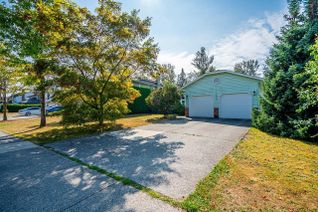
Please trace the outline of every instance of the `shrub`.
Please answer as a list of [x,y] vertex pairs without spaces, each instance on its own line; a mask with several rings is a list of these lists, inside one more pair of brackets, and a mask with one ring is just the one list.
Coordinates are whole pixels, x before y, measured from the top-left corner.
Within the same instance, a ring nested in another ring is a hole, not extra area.
[[146,98],[150,95],[151,91],[151,89],[142,87],[134,87],[135,90],[139,91],[139,92],[141,96],[140,96],[134,100],[134,102],[129,104],[128,107],[131,112],[129,112],[133,114],[140,113],[149,113],[151,112],[151,108],[147,105],[146,100]]
[[51,112],[46,115],[51,117],[63,115],[63,110],[58,111],[52,112]]
[[174,120],[178,117],[177,116],[176,114],[168,114],[163,117],[169,120]]
[[185,115],[185,106],[180,103],[180,104],[177,105],[175,113],[178,115],[183,116]]
[[74,101],[70,101],[65,104],[63,104],[63,108],[64,108],[61,113],[62,115],[62,119],[61,123],[65,126],[71,125],[73,124],[78,125],[82,125],[86,123],[87,122],[93,121],[93,119],[91,115],[92,112],[89,107],[88,107],[81,102],[74,99],[72,100]]
[[146,101],[149,106],[150,104],[150,106],[154,112],[165,114],[165,115],[178,113],[178,112],[182,106],[179,105],[181,105],[180,100],[181,96],[180,92],[177,87],[177,86],[169,82],[165,82],[163,86],[163,87],[157,89],[151,92],[151,94],[147,97]]
[[[21,109],[23,109],[29,107],[40,107],[40,104],[8,104],[7,108],[9,112],[17,112]],[[1,107],[1,112],[3,112],[3,107]]]

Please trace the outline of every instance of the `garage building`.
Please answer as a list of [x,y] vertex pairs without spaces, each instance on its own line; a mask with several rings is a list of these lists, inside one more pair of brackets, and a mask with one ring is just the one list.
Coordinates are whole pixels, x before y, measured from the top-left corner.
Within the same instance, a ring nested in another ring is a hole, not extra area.
[[259,108],[259,99],[261,91],[262,78],[249,76],[226,70],[218,70],[220,71],[211,72],[203,75],[183,88],[185,99],[185,112],[186,116],[191,117],[214,118],[237,119],[251,119],[252,115],[252,108]]

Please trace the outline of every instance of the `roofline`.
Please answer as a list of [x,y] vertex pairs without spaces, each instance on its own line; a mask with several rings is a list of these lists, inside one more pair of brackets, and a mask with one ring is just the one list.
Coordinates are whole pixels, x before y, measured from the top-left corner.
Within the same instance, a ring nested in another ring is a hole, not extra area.
[[244,74],[233,72],[235,71],[227,70],[216,70],[218,71],[210,72],[209,72],[199,77],[193,81],[182,87],[182,90],[195,83],[203,78],[207,76],[220,74],[225,73],[227,73],[239,76],[248,78],[260,81],[263,81],[263,78],[259,77],[249,76]]
[[132,81],[135,85],[137,83],[146,85],[156,87],[158,86],[158,83],[155,81],[150,80],[146,80],[142,79],[142,80],[137,79],[133,79]]

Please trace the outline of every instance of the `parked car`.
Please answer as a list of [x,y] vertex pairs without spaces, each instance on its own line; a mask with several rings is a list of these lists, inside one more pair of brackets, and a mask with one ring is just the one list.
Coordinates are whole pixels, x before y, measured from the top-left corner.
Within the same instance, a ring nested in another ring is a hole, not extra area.
[[41,113],[40,107],[28,107],[23,109],[22,109],[17,112],[20,114],[26,116],[36,115],[40,115]]
[[49,113],[60,111],[64,108],[62,106],[58,106],[54,105],[56,106],[51,106],[47,107],[46,112]]

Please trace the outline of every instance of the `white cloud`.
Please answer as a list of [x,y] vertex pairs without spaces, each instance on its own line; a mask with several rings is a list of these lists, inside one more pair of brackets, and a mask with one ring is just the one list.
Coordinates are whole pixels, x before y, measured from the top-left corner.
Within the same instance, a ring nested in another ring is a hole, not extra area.
[[[239,30],[232,34],[227,36],[221,40],[217,41],[215,45],[209,48],[209,53],[215,55],[214,65],[219,69],[233,69],[235,63],[250,59],[256,59],[263,63],[268,55],[269,50],[276,41],[276,37],[284,23],[283,15],[286,11],[282,11],[278,13],[265,13],[265,19],[252,19],[248,20],[246,25]],[[161,52],[158,59],[159,63],[170,63],[176,66],[176,72],[179,73],[182,67],[188,72],[192,71],[195,68],[190,64],[195,54],[187,52],[178,53],[170,52]]]
[[170,63],[175,66],[175,69],[176,73],[182,72],[181,71],[181,70],[183,67],[185,71],[188,72],[192,71],[194,69],[191,63],[194,57],[194,54],[189,54],[188,52],[176,53],[163,52],[165,51],[159,53],[158,62],[163,64],[168,63]]

